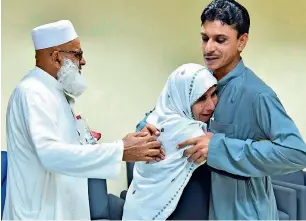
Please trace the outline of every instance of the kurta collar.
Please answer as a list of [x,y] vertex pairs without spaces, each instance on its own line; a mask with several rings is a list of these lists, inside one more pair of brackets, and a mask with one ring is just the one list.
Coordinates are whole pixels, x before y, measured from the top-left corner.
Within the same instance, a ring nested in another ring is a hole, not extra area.
[[222,91],[225,86],[232,80],[237,77],[241,75],[245,69],[245,66],[243,60],[241,59],[232,71],[231,71],[220,80],[218,82],[218,90],[221,91]]
[[63,92],[63,93],[66,97],[68,102],[73,105],[75,102],[75,98],[71,95],[65,92],[63,87],[61,83],[56,79],[53,77],[48,73],[40,68],[36,66],[35,67],[33,72],[33,76],[34,75],[41,80],[46,84],[47,84],[47,86],[52,88],[57,89]]
[[59,82],[53,77],[48,73],[40,68],[36,66],[35,67],[32,73],[38,78],[44,82],[49,87],[54,88],[59,90],[64,91],[64,90],[60,82]]

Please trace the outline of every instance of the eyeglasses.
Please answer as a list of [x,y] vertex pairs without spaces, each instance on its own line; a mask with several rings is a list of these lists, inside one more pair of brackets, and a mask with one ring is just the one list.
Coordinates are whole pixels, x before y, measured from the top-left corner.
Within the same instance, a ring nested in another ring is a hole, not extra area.
[[[71,51],[63,50],[61,50],[57,52],[60,52],[72,54],[79,60],[81,60],[83,57],[83,51],[82,50],[76,51]],[[53,51],[52,53],[49,55],[52,55]]]
[[68,53],[73,54],[77,59],[81,60],[83,56],[83,51],[82,50],[78,51],[69,51],[61,50],[58,52]]

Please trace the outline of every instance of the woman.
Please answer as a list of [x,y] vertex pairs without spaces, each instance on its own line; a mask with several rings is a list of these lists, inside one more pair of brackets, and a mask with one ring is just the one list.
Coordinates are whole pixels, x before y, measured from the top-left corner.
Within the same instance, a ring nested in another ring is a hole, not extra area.
[[[205,135],[207,127],[206,123],[212,115],[217,101],[217,97],[215,92],[217,81],[209,71],[209,70],[202,66],[197,64],[184,64],[174,71],[170,76],[159,98],[155,109],[150,115],[147,120],[148,123],[158,128],[161,133],[157,140],[161,141],[166,153],[166,159],[162,161],[153,163],[139,162],[135,163],[133,175],[133,180],[128,191],[124,208],[123,216],[123,220],[166,220],[173,212],[177,206],[184,189],[193,173],[200,165],[189,161],[183,155],[184,149],[177,149],[175,145],[190,138]],[[188,202],[195,205],[198,202]],[[210,180],[206,181],[209,185]]]

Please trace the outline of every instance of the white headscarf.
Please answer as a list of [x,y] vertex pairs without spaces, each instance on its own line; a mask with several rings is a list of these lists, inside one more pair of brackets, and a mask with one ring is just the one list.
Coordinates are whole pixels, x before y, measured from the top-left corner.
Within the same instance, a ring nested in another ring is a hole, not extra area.
[[170,75],[166,84],[157,102],[155,109],[146,120],[148,123],[153,125],[165,134],[166,134],[165,139],[175,141],[177,144],[184,140],[190,139],[195,132],[193,127],[204,129],[206,130],[206,124],[200,121],[195,120],[191,109],[192,105],[208,90],[213,86],[217,84],[217,80],[208,69],[198,64],[189,63],[183,65],[178,68]]
[[133,176],[133,180],[128,190],[124,207],[122,220],[166,220],[174,210],[184,189],[188,182],[193,172],[199,165],[187,161],[187,158],[183,156],[184,149],[177,149],[176,146],[179,142],[198,136],[204,135],[203,129],[206,130],[206,124],[202,122],[194,120],[191,107],[208,89],[217,84],[217,80],[213,76],[207,68],[197,64],[184,64],[174,71],[170,76],[159,98],[155,110],[147,117],[147,122],[153,125],[161,131],[161,133],[158,139],[162,144],[165,149],[166,155],[166,159],[159,162],[148,163],[142,162],[136,162],[134,167]]

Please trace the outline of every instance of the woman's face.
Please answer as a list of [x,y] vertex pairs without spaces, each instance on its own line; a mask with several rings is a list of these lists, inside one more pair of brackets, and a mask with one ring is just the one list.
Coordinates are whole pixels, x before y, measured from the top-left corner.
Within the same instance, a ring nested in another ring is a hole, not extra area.
[[192,112],[196,120],[204,122],[207,122],[211,117],[215,109],[215,107],[218,101],[218,98],[216,94],[216,86],[213,86],[200,97],[191,108],[192,110]]

